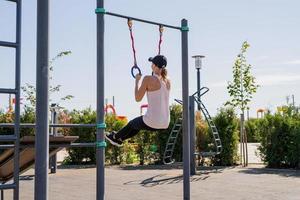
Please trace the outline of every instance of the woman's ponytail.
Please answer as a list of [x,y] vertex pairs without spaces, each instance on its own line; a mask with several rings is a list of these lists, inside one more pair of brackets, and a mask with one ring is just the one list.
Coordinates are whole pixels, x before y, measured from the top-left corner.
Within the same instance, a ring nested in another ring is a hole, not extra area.
[[163,80],[166,80],[167,78],[167,69],[166,68],[162,68],[161,75]]

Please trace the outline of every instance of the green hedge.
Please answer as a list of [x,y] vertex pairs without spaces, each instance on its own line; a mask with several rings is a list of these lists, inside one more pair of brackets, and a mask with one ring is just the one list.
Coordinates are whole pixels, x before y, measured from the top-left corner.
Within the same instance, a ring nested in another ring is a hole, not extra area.
[[[208,163],[212,165],[219,166],[229,166],[237,164],[238,159],[237,150],[237,146],[239,141],[238,128],[238,120],[234,112],[233,108],[221,108],[217,114],[213,119],[214,122],[218,130],[222,143],[223,149],[220,155],[218,155],[209,159],[201,160],[200,164]],[[197,138],[196,142],[196,146],[198,152],[203,152],[216,151],[216,149],[212,134],[207,123],[199,112],[196,112],[196,134]]]
[[[14,118],[14,117],[13,113],[9,113],[5,112],[2,110],[0,110],[0,123],[12,123]],[[8,128],[0,127],[0,134],[7,135],[13,134],[14,132],[13,128]]]
[[261,156],[263,160],[269,167],[282,168],[300,168],[300,123],[299,116],[283,115],[278,113],[274,115],[268,115],[264,118],[259,120],[259,133],[261,137],[261,145],[259,148]]
[[[142,131],[135,137],[125,142],[121,148],[113,146],[109,142],[106,151],[106,162],[109,164],[123,164],[138,163],[142,165],[150,163],[162,163],[162,158],[170,132],[177,118],[182,116],[182,107],[178,105],[171,105],[171,118],[169,128],[165,130],[157,132]],[[232,109],[221,109],[214,120],[219,131],[223,146],[223,151],[220,156],[218,156],[211,161],[215,165],[232,165],[236,163],[237,155],[236,156],[237,150],[236,146],[238,141],[237,126],[237,120]],[[92,124],[96,123],[96,113],[90,108],[83,110],[74,110],[70,112],[66,111],[59,116],[60,123],[87,124]],[[68,148],[69,156],[64,162],[68,164],[94,164],[96,159],[94,148]],[[213,148],[212,143],[212,135],[205,121],[199,118],[200,114],[196,120],[197,148],[198,151],[208,151]],[[75,135],[80,137],[76,142],[95,142],[95,138],[96,128],[65,128],[57,130],[64,135]],[[118,131],[127,123],[117,119],[112,115],[108,115],[104,118],[107,125],[106,131]],[[35,119],[35,115],[34,110],[30,108],[26,108],[21,117],[21,121],[25,123],[34,123]],[[175,148],[173,157],[179,162],[182,161],[182,135],[179,135]],[[12,115],[0,111],[0,123],[12,122]],[[21,135],[34,135],[34,130],[32,129],[22,129]],[[13,129],[5,128],[0,128],[1,133],[13,133]]]
[[[181,115],[182,111],[180,106],[173,105],[175,106],[171,106],[171,122],[168,130],[158,131],[142,131],[134,137],[126,141],[122,147],[118,147],[111,145],[108,141],[108,145],[106,149],[106,162],[109,164],[125,164],[138,163],[142,165],[154,162],[157,163],[161,163],[163,154],[170,131],[173,126],[175,119]],[[95,149],[91,148],[74,148],[68,149],[69,155],[65,162],[66,164],[95,163]],[[77,111],[75,110],[68,114],[69,118],[69,123],[95,123],[96,119],[96,113],[90,109],[86,109],[81,111]],[[96,129],[94,128],[72,128],[68,129],[64,129],[63,131],[65,135],[77,135],[80,139],[75,142],[94,142]],[[110,132],[120,130],[126,123],[125,121],[119,120],[113,115],[106,115],[105,120],[107,126],[106,131]],[[174,154],[177,159],[181,160],[181,139],[178,139]]]
[[[135,152],[135,145],[125,142],[121,148],[111,145],[108,141],[106,151],[106,162],[109,164],[119,164],[124,163],[128,164],[136,162],[138,156]],[[68,151],[69,155],[65,161],[66,164],[81,164],[85,163],[90,164],[94,164],[96,160],[95,148],[69,148]],[[70,123],[92,124],[96,124],[96,113],[89,108],[84,110],[80,111],[75,110],[68,114]],[[79,136],[79,139],[75,142],[95,142],[96,138],[96,128],[71,128],[63,131],[65,135],[70,135]],[[107,115],[105,118],[105,122],[107,126],[106,131],[110,132],[120,130],[124,126],[126,122],[122,120],[118,120],[115,115]]]
[[250,119],[245,122],[245,128],[247,136],[247,142],[250,143],[258,143],[260,141],[261,137],[259,133],[259,123],[260,123],[259,119]]
[[212,158],[212,164],[214,165],[227,166],[231,166],[237,164],[238,158],[237,150],[239,139],[238,124],[238,120],[235,113],[233,108],[221,108],[214,119],[215,124],[218,130],[222,143],[223,149],[220,155],[218,155],[214,158]]
[[209,130],[209,127],[207,123],[200,112],[198,110],[195,115],[196,136],[196,151],[198,152],[202,152],[212,150],[214,150],[210,144],[213,143],[213,139],[212,134]]
[[[28,107],[25,107],[24,112],[22,112],[20,117],[21,123],[35,123],[35,113],[33,109]],[[13,123],[14,121],[14,113],[11,113],[5,112],[2,110],[0,110],[0,123]],[[20,136],[22,137],[26,135],[26,136],[30,135],[34,135],[34,129],[32,128],[22,128],[20,132]],[[0,126],[0,134],[2,134],[9,135],[14,133],[14,129],[12,128],[1,128]]]

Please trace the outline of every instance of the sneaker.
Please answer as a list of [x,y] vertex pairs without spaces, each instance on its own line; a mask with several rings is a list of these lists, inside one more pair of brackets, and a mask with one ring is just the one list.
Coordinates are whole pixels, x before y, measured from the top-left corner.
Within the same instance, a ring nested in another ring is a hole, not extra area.
[[119,147],[122,146],[122,142],[121,140],[116,138],[115,133],[116,132],[113,132],[109,134],[105,134],[105,137],[111,144]]

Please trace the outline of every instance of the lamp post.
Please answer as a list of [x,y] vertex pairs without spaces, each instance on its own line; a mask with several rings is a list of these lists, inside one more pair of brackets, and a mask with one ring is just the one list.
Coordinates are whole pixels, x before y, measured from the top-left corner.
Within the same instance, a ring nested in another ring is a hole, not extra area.
[[[197,94],[199,101],[201,100],[200,97],[200,91],[201,87],[200,78],[200,70],[202,67],[202,59],[206,57],[202,55],[195,55],[191,57],[195,59],[195,67],[197,71],[197,88],[198,94]],[[198,104],[198,110],[200,110],[200,104]]]

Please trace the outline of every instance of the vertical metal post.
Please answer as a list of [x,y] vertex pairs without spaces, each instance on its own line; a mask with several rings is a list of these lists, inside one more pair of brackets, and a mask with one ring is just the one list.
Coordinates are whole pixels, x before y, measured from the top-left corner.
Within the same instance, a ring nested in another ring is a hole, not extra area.
[[[200,70],[201,69],[197,68],[197,90],[198,92],[197,96],[200,102],[201,98],[200,100],[201,97],[200,92],[201,87],[200,76]],[[200,105],[200,104],[199,102],[197,106],[198,110],[199,112],[201,108]]]
[[17,139],[15,140],[14,155],[14,182],[16,186],[13,197],[14,200],[19,200],[19,153],[20,131],[20,98],[21,70],[21,19],[22,13],[21,0],[18,0],[16,6],[16,14],[17,12],[16,21],[16,42],[18,46],[16,49],[16,54],[15,63],[16,67],[15,76],[15,85],[17,93],[16,92],[15,101],[15,124],[14,131]]
[[[54,124],[58,124],[57,105],[58,106],[57,104],[51,104],[51,123]],[[54,154],[54,155],[50,157],[49,162],[50,172],[52,173],[56,173],[57,167],[57,154]],[[57,136],[57,129],[56,127],[52,127],[50,133],[51,136]]]
[[11,112],[13,108],[12,107],[12,99],[11,94],[9,94],[9,98],[8,102],[9,104],[8,111]]
[[[195,55],[191,57],[195,59],[195,67],[197,71],[197,96],[199,100],[200,102],[201,100],[201,93],[200,95],[201,86],[200,71],[202,67],[202,59],[206,57],[202,55]],[[200,111],[201,107],[201,103],[199,102],[197,105],[198,111]]]
[[188,60],[188,22],[186,19],[182,19],[181,23],[182,31],[181,30],[182,36],[182,88],[183,110],[183,131],[182,129],[183,137],[183,178],[183,199],[185,200],[189,200],[190,198],[190,148],[189,127],[189,93]]
[[[104,14],[97,14],[97,97],[97,124],[103,124],[104,122],[104,65]],[[105,149],[102,147],[97,147],[96,152],[97,174],[97,194],[96,200],[104,200],[105,184]],[[104,141],[104,129],[99,129],[98,127],[96,137],[97,143],[100,143]],[[97,0],[97,8],[104,8],[104,0]]]
[[[242,154],[243,150],[243,141],[242,137],[243,139],[242,127],[242,123],[241,121],[240,124],[240,160],[242,167],[243,165],[243,152]],[[240,114],[240,120],[242,121],[242,114]]]
[[247,120],[251,119],[250,118],[249,113],[249,108],[247,108]]
[[241,134],[240,132],[241,142],[241,155],[242,159],[241,157],[242,160],[241,161],[243,166],[245,167],[246,165],[246,161],[245,146],[245,140],[244,125],[244,112],[243,110],[241,115],[240,113],[240,120],[241,118],[240,126],[240,130]]
[[195,155],[195,139],[196,135],[195,120],[195,103],[194,98],[193,96],[189,96],[189,100],[190,114],[190,159],[191,175],[195,175],[196,173]]
[[49,108],[48,110],[49,100],[49,74],[48,57],[49,43],[48,39],[49,37],[48,33],[49,29],[49,0],[38,0],[37,3],[37,53],[36,90],[37,88],[36,95],[36,125],[35,148],[35,158],[36,162],[35,167],[35,200],[48,200],[48,173],[49,151],[49,125],[48,116]]

